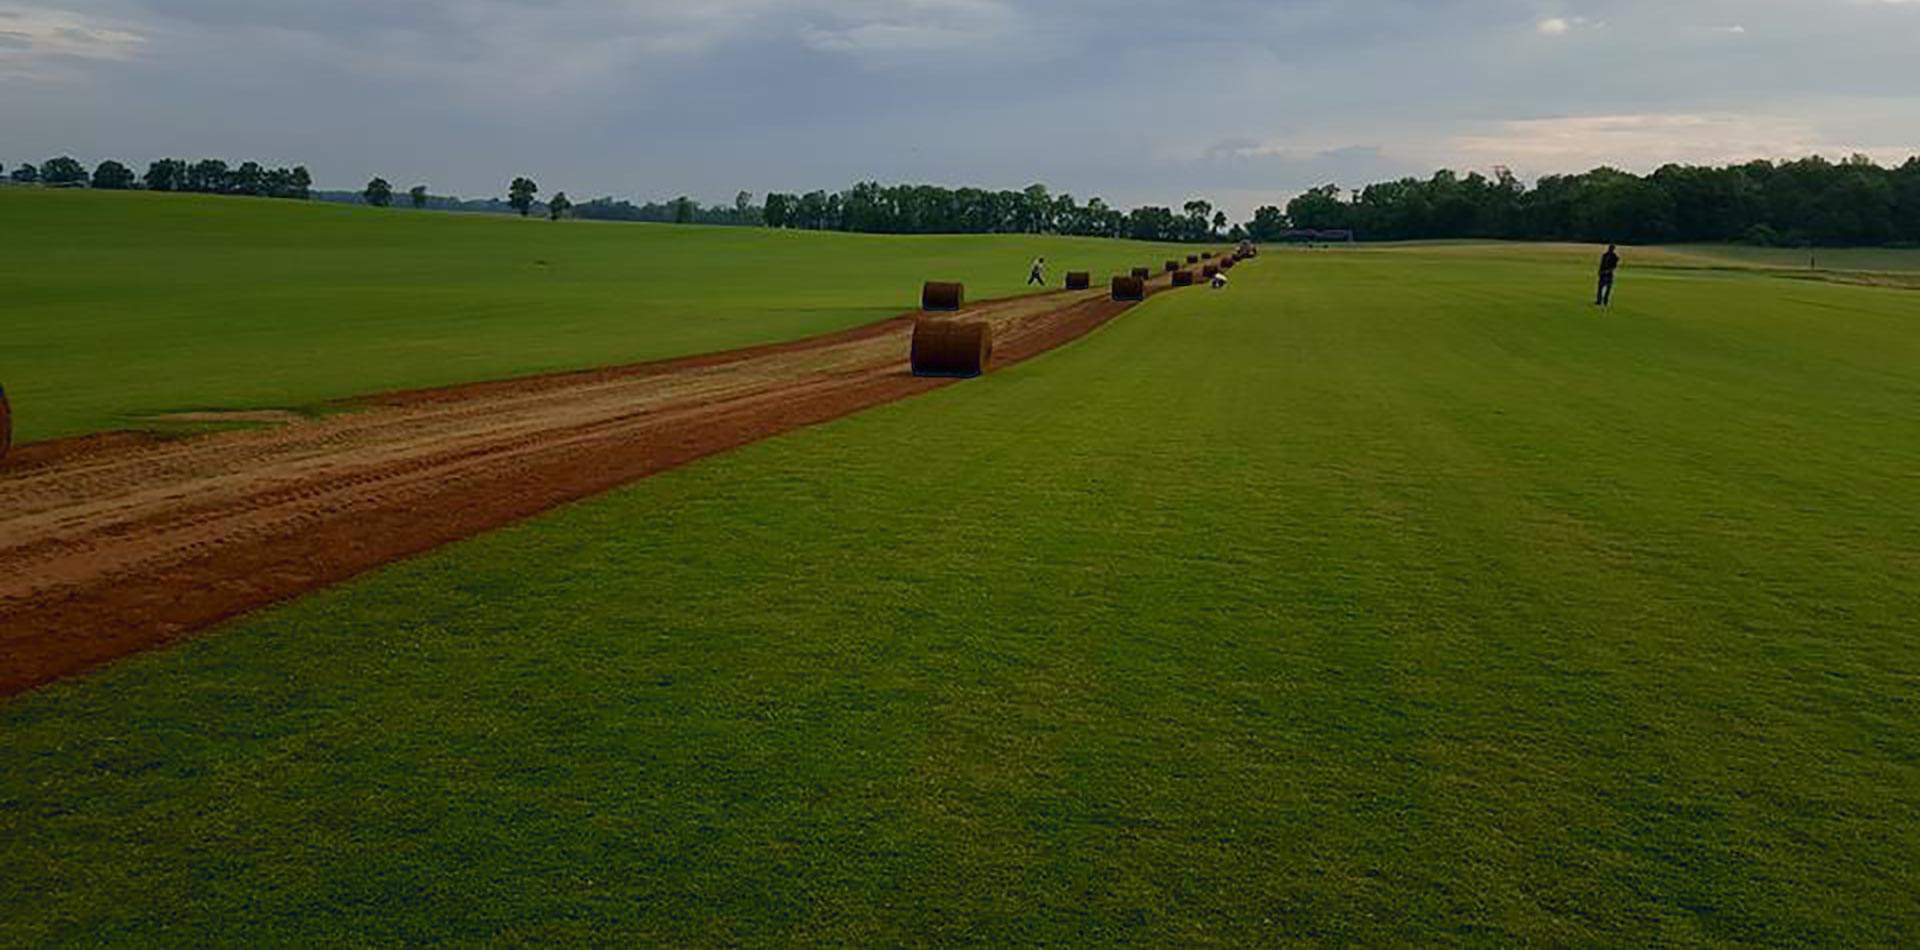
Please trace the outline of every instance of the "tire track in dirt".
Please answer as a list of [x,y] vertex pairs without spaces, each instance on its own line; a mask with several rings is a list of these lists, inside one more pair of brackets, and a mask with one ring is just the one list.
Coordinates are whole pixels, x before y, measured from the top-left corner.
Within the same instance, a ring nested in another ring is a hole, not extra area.
[[[732,448],[951,384],[910,375],[907,358],[914,313],[820,337],[666,361],[367,397],[348,404],[354,411],[267,429],[164,440],[130,434],[110,434],[24,447],[0,471],[0,696],[16,694],[387,564]],[[994,324],[996,366],[1019,362],[1077,338],[1133,307],[1100,291],[1052,293],[977,304],[962,314]],[[1162,274],[1149,293],[1169,289]]]

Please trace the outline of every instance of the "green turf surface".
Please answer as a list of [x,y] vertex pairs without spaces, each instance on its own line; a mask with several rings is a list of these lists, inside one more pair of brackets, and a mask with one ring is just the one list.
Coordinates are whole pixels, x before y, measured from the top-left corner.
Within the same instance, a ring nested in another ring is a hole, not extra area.
[[1125,242],[1029,236],[887,237],[723,228],[541,221],[238,198],[0,188],[0,285],[6,292],[4,327],[0,327],[0,380],[14,404],[18,439],[29,441],[142,425],[144,416],[180,410],[294,408],[354,395],[677,356],[803,336],[883,319],[916,306],[925,279],[961,279],[975,300],[1022,292],[1030,259],[1046,255],[1056,284],[1068,268],[1110,273],[1165,260],[1165,248]]
[[727,944],[1724,946],[1913,946],[1920,935],[1920,426],[1920,336],[1913,294],[1705,272],[1625,273],[1611,313],[1586,307],[1586,254],[1276,252],[1235,273],[1232,290],[1164,296],[1068,349],[980,380],[707,461],[0,707],[0,944]]
[[1832,269],[1836,270],[1897,273],[1920,272],[1920,249],[1910,248],[1777,248],[1736,245],[1680,245],[1664,249],[1678,253],[1718,259],[1745,264],[1791,269]]

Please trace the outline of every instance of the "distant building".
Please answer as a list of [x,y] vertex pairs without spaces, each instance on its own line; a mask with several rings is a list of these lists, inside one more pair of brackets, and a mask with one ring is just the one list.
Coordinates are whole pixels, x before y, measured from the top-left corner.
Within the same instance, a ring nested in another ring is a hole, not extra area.
[[1326,230],[1294,229],[1281,232],[1272,239],[1279,243],[1304,243],[1308,244],[1327,243],[1351,243],[1356,239],[1354,231],[1346,229]]

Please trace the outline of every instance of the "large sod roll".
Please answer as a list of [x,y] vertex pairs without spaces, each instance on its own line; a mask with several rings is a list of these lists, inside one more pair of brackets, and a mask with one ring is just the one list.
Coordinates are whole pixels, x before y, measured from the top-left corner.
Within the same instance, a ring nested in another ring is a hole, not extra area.
[[1212,260],[1214,256],[1213,252],[1210,251],[1201,253],[1201,258],[1204,260]]
[[1152,272],[1150,268],[1144,267],[1137,267],[1132,269],[1131,276],[1145,281],[1152,277]]
[[1218,275],[1220,271],[1219,267],[1213,264],[1209,264],[1204,266],[1202,273],[1203,278],[1209,280]]
[[1145,297],[1145,279],[1136,275],[1115,276],[1112,281],[1111,289],[1112,299],[1120,301],[1142,301]]
[[978,376],[986,371],[992,355],[992,334],[990,325],[983,321],[940,318],[923,318],[916,321],[911,346],[911,362],[913,375],[919,376],[968,378]]
[[1174,260],[1169,260],[1164,262],[1164,271],[1168,273],[1172,273],[1177,271],[1181,268],[1179,262]]
[[0,386],[0,462],[4,460],[11,446],[12,430],[10,407],[5,394],[4,386]]
[[1197,254],[1188,254],[1186,258],[1186,263],[1190,265],[1198,264],[1202,258]]
[[929,282],[924,283],[922,301],[923,311],[959,311],[964,301],[964,285],[956,282]]
[[1183,269],[1175,271],[1172,276],[1172,286],[1177,287],[1191,287],[1194,283],[1194,275],[1192,271]]
[[1237,259],[1230,257],[1226,257],[1220,261],[1219,266],[1224,270],[1231,270],[1237,263]]
[[1065,285],[1067,290],[1088,290],[1091,285],[1091,276],[1089,272],[1068,272],[1065,278]]

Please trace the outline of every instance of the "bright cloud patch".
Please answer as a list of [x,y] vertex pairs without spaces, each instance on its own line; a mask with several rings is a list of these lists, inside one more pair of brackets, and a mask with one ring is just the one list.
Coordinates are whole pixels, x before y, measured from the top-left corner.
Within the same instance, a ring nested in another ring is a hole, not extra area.
[[117,60],[129,58],[144,41],[143,36],[65,11],[33,7],[0,8],[0,78],[56,79],[63,71],[62,65],[78,60]]
[[822,4],[798,31],[799,42],[812,51],[848,55],[871,62],[888,60],[904,54],[994,50],[1015,30],[1019,19],[1011,9],[990,0],[920,0],[884,8],[852,3],[838,5]]
[[1807,120],[1777,116],[1748,114],[1641,114],[1534,119],[1504,122],[1491,133],[1455,137],[1446,145],[1449,151],[1473,164],[1508,164],[1527,170],[1565,171],[1608,165],[1644,171],[1668,162],[1715,164],[1762,158],[1795,158],[1817,153],[1840,157],[1854,151],[1884,152],[1884,160],[1899,161],[1905,148],[1834,142]]
[[1552,17],[1539,20],[1535,26],[1536,32],[1549,36],[1563,36],[1578,31],[1603,28],[1606,23],[1581,16],[1573,17]]

